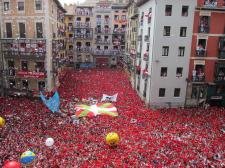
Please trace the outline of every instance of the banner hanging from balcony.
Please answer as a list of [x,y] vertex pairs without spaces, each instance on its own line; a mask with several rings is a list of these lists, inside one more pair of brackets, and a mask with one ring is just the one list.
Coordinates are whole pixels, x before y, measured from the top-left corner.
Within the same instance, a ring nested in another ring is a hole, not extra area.
[[27,78],[32,78],[41,79],[46,77],[46,74],[43,72],[35,72],[23,71],[19,71],[18,73],[17,71],[17,75],[18,77]]
[[97,103],[97,104],[89,106],[90,105],[80,104],[82,105],[77,105],[75,106],[76,114],[75,112],[76,117],[91,117],[99,115],[106,115],[114,117],[117,117],[118,116],[117,109],[112,103]]
[[53,113],[58,112],[59,112],[60,102],[60,98],[58,92],[56,91],[52,97],[48,99],[46,99],[46,98],[42,93],[41,91],[40,93],[40,97],[45,105],[49,108],[48,109],[52,111]]
[[118,93],[115,94],[111,96],[106,94],[103,94],[101,101],[101,102],[106,101],[112,102],[116,102],[117,100]]

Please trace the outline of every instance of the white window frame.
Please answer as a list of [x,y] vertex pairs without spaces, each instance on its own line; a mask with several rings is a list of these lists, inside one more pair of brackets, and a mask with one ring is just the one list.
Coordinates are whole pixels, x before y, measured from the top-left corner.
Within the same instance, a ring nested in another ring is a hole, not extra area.
[[5,38],[9,38],[7,37],[6,24],[7,23],[11,23],[12,33],[12,39],[14,35],[13,32],[14,34],[13,29],[13,21],[11,20],[5,20],[4,22],[4,26],[5,30],[3,34]]

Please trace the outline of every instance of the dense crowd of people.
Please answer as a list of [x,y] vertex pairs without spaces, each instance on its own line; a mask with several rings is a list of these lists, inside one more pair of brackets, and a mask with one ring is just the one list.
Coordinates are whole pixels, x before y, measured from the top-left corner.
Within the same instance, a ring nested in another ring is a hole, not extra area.
[[[127,76],[122,70],[114,69],[97,69],[93,70],[68,70],[60,78],[61,84],[59,90],[61,101],[61,111],[67,115],[62,116],[51,113],[43,104],[39,99],[35,100],[31,100],[23,98],[0,98],[0,116],[6,119],[6,125],[0,129],[0,168],[7,160],[19,160],[21,154],[27,150],[32,150],[37,156],[31,167],[38,168],[103,167],[212,167],[225,167],[225,109],[216,107],[211,107],[206,110],[199,108],[181,109],[183,108],[173,109],[150,110],[146,108],[144,104],[132,88]],[[99,116],[91,118],[82,118],[78,124],[72,124],[70,116],[75,114],[74,105],[84,99],[92,98],[100,100],[103,94],[113,95],[118,93],[118,97],[117,101],[114,105],[118,108],[119,117]],[[105,142],[105,135],[112,131],[117,132],[120,137],[120,144],[115,148],[109,147]],[[45,140],[50,137],[56,141],[52,147],[45,146]]]

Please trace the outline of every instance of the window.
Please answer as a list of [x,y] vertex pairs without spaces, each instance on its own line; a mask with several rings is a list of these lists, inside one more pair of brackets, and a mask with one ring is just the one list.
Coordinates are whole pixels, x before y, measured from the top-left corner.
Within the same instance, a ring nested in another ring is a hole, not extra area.
[[108,46],[104,46],[104,50],[108,50]]
[[182,77],[183,69],[182,67],[177,67],[176,73],[176,77]]
[[37,22],[36,25],[36,32],[37,38],[43,38],[43,31],[42,22]]
[[26,32],[25,27],[25,23],[19,23],[19,30],[20,38],[26,38]]
[[35,72],[45,72],[44,62],[36,62],[35,68]]
[[180,30],[180,37],[186,37],[186,35],[187,27],[181,27]]
[[114,15],[114,20],[119,20],[119,15]]
[[149,8],[148,19],[148,23],[151,23],[152,13],[152,8]]
[[122,15],[121,18],[122,20],[126,20],[126,15]]
[[150,43],[146,43],[147,47],[146,45],[146,51],[148,52],[150,47]]
[[9,11],[10,9],[10,7],[9,4],[10,6],[9,2],[4,2],[4,11]]
[[42,0],[35,0],[35,9],[38,10],[42,10]]
[[29,87],[28,81],[26,80],[22,80],[22,89],[28,89]]
[[170,36],[170,26],[164,26],[164,30],[163,35],[166,36]]
[[45,88],[45,82],[43,81],[39,81],[38,83],[38,87],[40,91],[44,90]]
[[166,5],[165,10],[165,16],[171,16],[172,14],[172,5]]
[[187,17],[188,15],[188,6],[182,6],[182,16],[183,16]]
[[25,2],[22,1],[18,2],[18,11],[24,11],[24,3]]
[[180,88],[175,88],[174,91],[174,97],[180,97]]
[[6,23],[6,37],[8,38],[12,38],[12,24],[10,23]]
[[163,46],[162,51],[162,56],[168,56],[169,52],[169,46]]
[[16,84],[15,79],[9,79],[9,88],[16,88]]
[[22,72],[23,71],[28,71],[28,62],[26,61],[21,61]]
[[178,53],[179,51],[178,56],[184,56],[185,48],[186,47],[179,47],[179,49]]
[[163,77],[167,77],[167,67],[161,67],[161,75],[159,76]]
[[148,36],[150,37],[151,28],[149,26],[148,29]]
[[147,85],[148,79],[145,79],[144,88],[143,93],[143,97],[147,98],[146,97],[147,93],[146,95],[147,91]]
[[165,88],[159,88],[159,97],[165,97]]

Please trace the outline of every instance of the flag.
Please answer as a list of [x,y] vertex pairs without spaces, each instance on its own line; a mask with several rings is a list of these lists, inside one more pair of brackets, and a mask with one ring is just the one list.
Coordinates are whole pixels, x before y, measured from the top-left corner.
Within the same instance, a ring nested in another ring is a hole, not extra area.
[[41,93],[43,92],[40,92],[40,96],[43,102],[49,109],[50,110],[54,113],[59,111],[60,103],[60,98],[58,92],[56,91],[52,97],[48,99],[46,99],[46,97]]
[[118,93],[117,93],[114,95],[110,96],[106,94],[103,94],[101,101],[101,102],[104,101],[116,102],[117,100]]
[[114,117],[118,116],[117,109],[112,103],[97,103],[97,104],[89,106],[89,105],[82,104],[80,105],[76,105],[75,107],[76,113],[74,114],[78,117],[91,117],[99,115],[108,115]]

